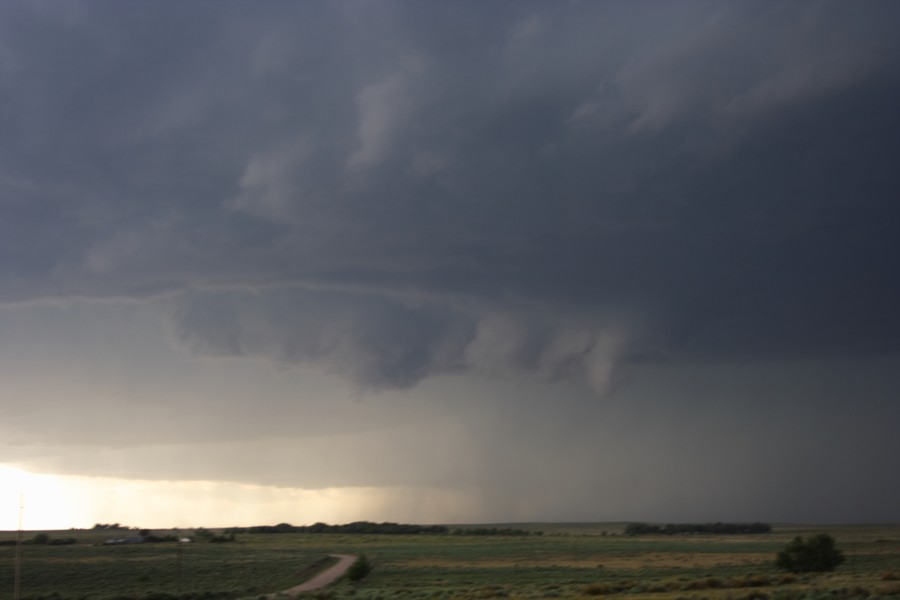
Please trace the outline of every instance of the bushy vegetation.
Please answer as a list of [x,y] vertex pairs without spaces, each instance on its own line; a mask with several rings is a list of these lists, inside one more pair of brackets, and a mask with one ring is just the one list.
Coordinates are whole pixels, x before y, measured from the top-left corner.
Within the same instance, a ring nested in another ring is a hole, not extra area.
[[367,576],[371,572],[372,568],[370,563],[366,555],[362,553],[347,571],[347,578],[351,581],[359,581]]
[[404,535],[415,534],[446,534],[450,531],[446,526],[438,525],[428,525],[402,524],[389,522],[377,523],[365,521],[360,521],[347,524],[337,525],[332,525],[320,522],[306,526],[297,526],[286,523],[282,523],[272,526],[265,525],[245,527],[232,527],[225,530],[226,533],[277,534],[285,533],[370,534]]
[[92,530],[96,530],[115,531],[136,529],[138,528],[132,528],[128,526],[122,525],[118,523],[95,523],[92,528]]
[[532,532],[532,531],[514,528],[480,527],[463,527],[455,528],[450,532],[454,535],[489,536],[493,535],[506,536],[525,536],[534,534],[539,535],[543,533],[539,531]]
[[[21,541],[23,544],[48,545],[54,546],[75,544],[77,540],[71,537],[65,538],[54,538],[46,533],[39,533],[29,539]],[[14,546],[18,543],[16,539],[8,539],[6,540],[0,540],[0,545],[7,546]]]
[[757,534],[770,533],[772,529],[771,525],[759,522],[749,523],[723,523],[719,522],[702,524],[671,524],[659,525],[635,522],[627,525],[625,529],[625,535],[674,535],[697,534],[729,535],[734,534]]
[[322,534],[373,534],[396,535],[417,535],[421,534],[440,535],[467,535],[484,536],[488,535],[517,536],[537,534],[541,534],[540,530],[533,532],[528,530],[504,527],[460,527],[452,528],[442,525],[429,525],[407,524],[388,522],[377,523],[366,521],[359,521],[346,524],[337,524],[333,525],[320,522],[306,526],[297,526],[286,523],[245,527],[232,527],[225,530],[225,534],[245,533],[254,534],[276,534],[299,533]]
[[836,548],[835,541],[829,534],[820,534],[805,540],[800,536],[795,537],[776,557],[776,566],[796,573],[803,572],[821,572],[832,571],[838,566],[843,563],[845,559],[842,552]]
[[203,528],[199,528],[194,531],[194,538],[198,541],[202,541],[212,543],[223,543],[234,542],[236,539],[236,533],[232,530],[228,530],[221,534],[217,534],[210,530]]

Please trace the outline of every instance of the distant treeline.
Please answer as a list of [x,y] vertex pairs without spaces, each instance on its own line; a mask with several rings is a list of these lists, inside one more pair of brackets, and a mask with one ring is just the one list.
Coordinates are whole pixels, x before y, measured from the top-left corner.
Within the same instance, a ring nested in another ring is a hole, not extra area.
[[501,528],[493,527],[491,528],[479,527],[473,528],[455,528],[449,532],[455,535],[462,535],[485,536],[494,535],[513,536],[542,535],[543,531],[532,531],[520,529],[508,528]]
[[400,534],[411,535],[420,534],[443,535],[529,535],[533,532],[525,530],[508,528],[469,528],[461,527],[452,529],[443,525],[423,525],[394,523],[390,522],[377,523],[365,521],[360,521],[347,524],[337,525],[326,524],[321,522],[306,526],[297,526],[286,523],[281,523],[271,526],[267,525],[244,527],[232,527],[224,530],[225,534],[232,534],[321,533],[350,534]]
[[[76,540],[73,538],[51,538],[47,533],[40,533],[29,539],[21,541],[24,544],[49,545],[68,545],[75,544]],[[12,539],[10,540],[0,540],[0,545],[5,546],[17,545],[17,540]]]
[[759,534],[772,532],[771,525],[759,522],[751,523],[719,523],[693,524],[672,524],[658,525],[643,523],[629,523],[625,529],[625,535],[673,535],[696,534]]
[[92,528],[94,530],[111,530],[113,531],[137,529],[118,523],[95,523]]

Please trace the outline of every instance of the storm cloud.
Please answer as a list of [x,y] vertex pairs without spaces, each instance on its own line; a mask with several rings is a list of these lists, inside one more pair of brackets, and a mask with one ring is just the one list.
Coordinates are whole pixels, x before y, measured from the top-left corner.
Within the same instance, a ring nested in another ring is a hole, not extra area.
[[[127,4],[97,1],[8,3],[0,7],[0,301],[11,320],[24,313],[36,329],[9,325],[7,357],[42,359],[24,340],[54,338],[37,324],[49,313],[99,320],[102,306],[151,307],[153,318],[133,327],[159,348],[167,347],[187,370],[232,361],[313,379],[324,402],[278,390],[265,406],[293,414],[297,404],[323,415],[342,398],[365,398],[364,406],[420,393],[423,405],[445,407],[453,387],[471,379],[487,386],[528,386],[565,397],[561,413],[632,407],[601,419],[634,419],[644,398],[667,392],[671,406],[693,407],[700,401],[677,392],[693,385],[674,373],[769,372],[772,394],[789,405],[817,395],[820,408],[839,419],[840,393],[818,393],[809,364],[889,365],[900,349],[899,221],[900,157],[900,6],[892,1],[743,3],[691,2],[342,3],[216,2]],[[238,397],[216,390],[224,414],[250,428],[238,437],[258,440],[273,421],[252,425]],[[170,400],[197,419],[214,403],[210,387],[188,395],[172,384]],[[900,384],[886,376],[866,402],[896,417],[896,410],[882,403]],[[59,352],[46,359],[70,376],[69,386],[94,385]],[[90,327],[61,321],[56,330],[67,348]],[[118,367],[129,374],[169,360],[154,354]],[[306,483],[349,485],[363,474],[347,474]],[[29,444],[38,440],[37,419],[16,435]],[[99,358],[117,354],[98,337],[89,337]],[[741,397],[741,392],[716,385],[697,393]],[[389,425],[372,413],[358,418],[383,433]],[[184,443],[187,433],[172,426],[165,443]],[[196,391],[199,377],[174,377]],[[114,376],[113,397],[128,394]],[[456,399],[459,411],[484,409]],[[478,488],[481,476],[455,482]],[[804,384],[783,371],[794,364]]]

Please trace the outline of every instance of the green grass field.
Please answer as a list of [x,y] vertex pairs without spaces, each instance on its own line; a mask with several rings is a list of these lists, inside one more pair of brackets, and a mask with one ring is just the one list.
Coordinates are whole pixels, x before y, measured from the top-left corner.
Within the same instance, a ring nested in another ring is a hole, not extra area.
[[[289,587],[312,575],[309,567],[331,552],[368,555],[374,571],[358,585],[345,580],[314,596],[331,599],[436,598],[583,598],[602,597],[675,599],[830,598],[871,597],[900,598],[900,526],[802,528],[777,526],[772,534],[739,536],[622,536],[622,525],[549,524],[533,526],[544,531],[542,536],[482,536],[291,534],[241,535],[232,543],[102,545],[109,533],[81,531],[49,532],[52,537],[76,537],[74,545],[27,545],[22,548],[21,598],[35,600],[42,598],[104,600],[134,598],[252,598]],[[831,534],[848,559],[833,574],[789,575],[773,567],[774,555],[795,535],[808,535],[823,532]],[[0,600],[13,599],[14,546],[0,546]],[[0,540],[14,538],[15,533],[0,533]]]

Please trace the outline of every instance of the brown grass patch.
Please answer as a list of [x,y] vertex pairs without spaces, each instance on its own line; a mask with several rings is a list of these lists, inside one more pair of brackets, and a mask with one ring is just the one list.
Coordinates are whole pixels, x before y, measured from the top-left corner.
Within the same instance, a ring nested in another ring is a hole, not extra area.
[[473,567],[488,568],[548,568],[557,567],[587,569],[596,569],[601,564],[604,569],[635,569],[679,567],[684,568],[707,568],[724,566],[745,565],[752,563],[771,562],[772,553],[687,553],[646,552],[627,555],[604,555],[598,554],[575,557],[554,556],[550,557],[530,557],[514,556],[507,558],[477,559],[439,558],[418,557],[405,560],[397,564],[408,567],[457,568],[469,568]]

